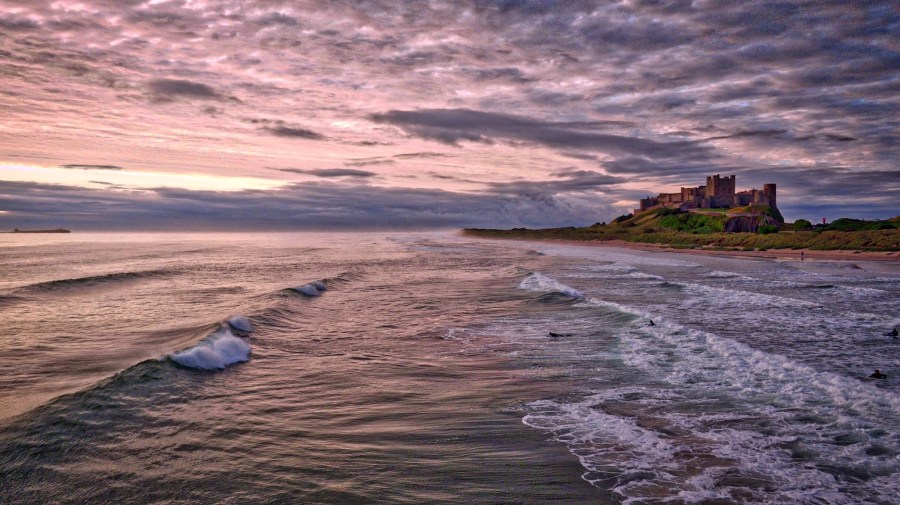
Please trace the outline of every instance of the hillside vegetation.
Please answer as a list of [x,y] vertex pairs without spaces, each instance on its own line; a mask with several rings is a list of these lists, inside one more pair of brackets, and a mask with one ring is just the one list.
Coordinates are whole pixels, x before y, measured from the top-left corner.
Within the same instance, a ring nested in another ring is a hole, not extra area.
[[[822,250],[900,251],[900,216],[888,220],[866,221],[850,219],[839,219],[827,226],[813,227],[808,221],[800,220],[793,224],[780,223],[762,209],[734,209],[728,212],[714,211],[685,212],[664,208],[651,210],[635,215],[621,216],[609,224],[601,223],[586,227],[573,227],[542,229],[517,228],[510,230],[466,229],[464,233],[475,236],[534,239],[591,240],[618,240],[665,245],[677,248],[706,248],[726,250],[809,249]],[[754,229],[749,232],[725,232],[731,225]]]

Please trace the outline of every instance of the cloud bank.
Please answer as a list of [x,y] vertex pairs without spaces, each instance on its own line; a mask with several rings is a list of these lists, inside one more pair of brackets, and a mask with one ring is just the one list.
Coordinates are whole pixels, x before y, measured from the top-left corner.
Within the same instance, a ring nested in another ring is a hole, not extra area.
[[[206,225],[217,220],[196,201],[208,204],[223,216],[269,216],[273,227],[340,225],[356,214],[359,223],[393,223],[397,226],[452,225],[590,224],[629,211],[639,196],[701,183],[709,173],[737,174],[739,188],[777,182],[781,209],[789,219],[826,216],[883,217],[899,213],[900,50],[896,43],[900,19],[894,1],[780,0],[733,2],[674,0],[568,1],[546,0],[419,0],[411,2],[238,1],[0,0],[0,162],[72,168],[73,176],[85,172],[82,186],[17,186],[1,164],[3,222],[47,219],[50,225],[63,225],[51,199],[80,194],[84,200],[64,200],[98,221],[72,217],[84,226],[109,227],[109,215],[90,212],[90,201],[115,201],[122,226],[157,227],[178,221],[174,215]],[[217,199],[200,192],[136,191],[115,187],[92,189],[93,169],[261,178],[299,185],[269,191],[264,198],[248,190]]]

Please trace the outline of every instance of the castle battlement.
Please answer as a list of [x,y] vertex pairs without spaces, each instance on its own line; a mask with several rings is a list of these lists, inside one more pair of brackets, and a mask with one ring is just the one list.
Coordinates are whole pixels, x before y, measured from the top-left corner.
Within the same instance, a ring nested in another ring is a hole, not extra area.
[[762,190],[753,189],[736,192],[736,176],[732,175],[723,177],[718,174],[707,177],[706,185],[694,187],[682,187],[678,193],[661,193],[655,197],[648,197],[640,200],[640,207],[634,210],[635,214],[654,208],[677,208],[681,210],[686,210],[702,208],[732,208],[756,204],[765,205],[776,208],[776,184],[772,183],[765,184]]

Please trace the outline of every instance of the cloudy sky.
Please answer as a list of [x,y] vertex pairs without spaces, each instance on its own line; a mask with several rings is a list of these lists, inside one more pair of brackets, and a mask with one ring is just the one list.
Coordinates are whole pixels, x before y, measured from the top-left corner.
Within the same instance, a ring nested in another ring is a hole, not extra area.
[[736,174],[738,190],[777,182],[779,206],[787,218],[885,217],[900,214],[900,13],[895,0],[876,1],[504,0],[447,1],[429,0],[0,0],[0,228],[50,226],[95,229],[376,227],[589,225],[630,211],[640,196],[704,183],[706,174]]

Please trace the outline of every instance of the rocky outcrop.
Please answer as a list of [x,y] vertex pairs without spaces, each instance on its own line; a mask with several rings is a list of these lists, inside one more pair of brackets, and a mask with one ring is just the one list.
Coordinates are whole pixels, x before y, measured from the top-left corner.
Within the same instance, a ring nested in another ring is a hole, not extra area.
[[724,224],[724,232],[742,232],[757,233],[760,227],[766,225],[778,226],[779,222],[769,215],[761,214],[746,214],[744,215],[738,215],[729,217]]

